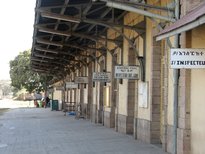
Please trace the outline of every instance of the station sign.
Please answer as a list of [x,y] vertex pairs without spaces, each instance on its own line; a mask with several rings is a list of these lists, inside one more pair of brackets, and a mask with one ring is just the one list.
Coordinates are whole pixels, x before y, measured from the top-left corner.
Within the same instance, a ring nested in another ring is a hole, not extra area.
[[62,86],[58,86],[54,88],[57,90],[55,91],[63,91],[64,89],[64,87]]
[[132,79],[136,80],[139,79],[139,71],[140,73],[139,68],[139,66],[115,66],[115,78],[120,79]]
[[172,48],[170,54],[170,67],[174,69],[187,68],[187,69],[198,68],[205,68],[205,49],[200,49],[180,48],[175,48],[177,49]]
[[77,84],[73,82],[66,82],[66,89],[77,89],[78,88],[78,84]]
[[78,84],[83,83],[88,83],[88,77],[81,76],[83,77],[77,76],[79,77],[75,77],[75,83],[80,83]]
[[109,72],[93,72],[93,82],[111,82],[111,73]]

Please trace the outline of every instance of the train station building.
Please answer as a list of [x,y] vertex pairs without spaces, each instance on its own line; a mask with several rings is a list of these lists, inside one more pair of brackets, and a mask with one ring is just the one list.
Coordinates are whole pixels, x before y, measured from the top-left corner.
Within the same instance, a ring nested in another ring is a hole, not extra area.
[[62,109],[66,109],[72,111],[80,110],[83,117],[90,120],[93,123],[100,123],[105,126],[111,128],[120,133],[131,134],[134,139],[153,144],[160,144],[164,151],[171,153],[184,154],[194,154],[205,153],[205,117],[203,114],[205,107],[205,78],[202,76],[205,75],[205,38],[204,34],[205,30],[205,4],[203,0],[83,0],[37,0],[36,4],[31,63],[32,69],[37,72],[49,74],[54,76],[48,90],[52,95],[52,99],[58,100],[62,105]]

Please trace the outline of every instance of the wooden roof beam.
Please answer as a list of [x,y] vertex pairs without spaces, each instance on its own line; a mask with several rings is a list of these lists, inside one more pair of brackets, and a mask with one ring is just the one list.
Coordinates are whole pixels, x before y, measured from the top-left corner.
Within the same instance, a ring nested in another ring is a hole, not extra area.
[[44,39],[36,37],[35,38],[37,43],[45,44],[50,45],[62,47],[64,46],[60,43],[58,42],[55,42]]
[[56,59],[54,58],[55,56],[54,57],[52,56],[45,55],[34,53],[34,56],[37,57],[45,58],[50,59]]
[[59,14],[46,11],[41,11],[41,16],[44,17],[54,19],[61,20],[65,21],[78,23],[83,22],[91,24],[99,25],[104,26],[110,28],[111,26],[120,28],[124,28],[137,31],[138,32],[144,32],[145,30],[145,28],[143,27],[139,27],[126,25],[122,25],[117,23],[116,25],[116,23],[101,21],[102,20],[91,19],[75,17],[66,15],[63,15]]
[[66,32],[52,29],[41,27],[43,26],[36,26],[36,29],[37,27],[40,32],[55,34],[58,35],[67,36],[71,36],[71,34]]
[[49,53],[58,54],[58,51],[45,48],[40,47],[35,45],[35,47],[34,45],[35,50],[41,51]]
[[[106,50],[104,50],[100,48],[84,47],[80,47],[80,46],[67,43],[66,44],[64,43],[60,43],[55,41],[51,41],[44,39],[43,39],[40,37],[36,37],[34,38],[38,41],[36,42],[39,42],[43,44],[47,44],[57,46],[65,46],[78,49],[84,51],[88,51],[88,52],[92,50],[95,51],[95,50],[104,52]],[[60,51],[44,48],[40,47],[37,45],[34,46],[34,47],[36,50],[43,51],[51,53],[55,53],[58,54],[58,53],[63,51],[59,50]]]
[[63,8],[74,7],[78,8],[82,6],[86,6],[90,4],[95,5],[102,5],[106,3],[102,2],[98,2],[92,3],[94,2],[86,3],[88,2],[84,3],[78,3],[74,4],[62,5],[49,6],[39,7],[34,10],[39,10],[37,9],[45,10],[56,9]]
[[46,62],[47,63],[49,61],[41,59],[40,59],[33,57],[31,57],[31,61],[35,61]]
[[58,35],[69,36],[74,35],[72,36],[83,38],[89,39],[97,42],[100,41],[108,41],[114,43],[118,43],[119,41],[111,39],[109,39],[101,37],[91,36],[86,34],[73,32],[63,31],[56,30],[48,28],[43,27],[38,25],[36,25],[35,28],[36,28],[40,31],[42,32],[54,34]]

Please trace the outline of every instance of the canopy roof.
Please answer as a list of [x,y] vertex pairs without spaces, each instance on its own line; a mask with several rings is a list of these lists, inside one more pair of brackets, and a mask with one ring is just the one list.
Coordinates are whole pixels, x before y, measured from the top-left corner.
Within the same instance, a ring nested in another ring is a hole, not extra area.
[[[114,43],[117,47],[121,46],[124,37],[129,43],[133,42],[122,33],[123,29],[129,29],[133,30],[139,34],[145,33],[145,27],[144,22],[132,26],[123,24],[123,18],[127,11],[132,11],[147,16],[164,20],[172,21],[173,19],[150,13],[146,9],[155,9],[165,11],[169,11],[172,9],[145,4],[143,0],[128,1],[120,0],[106,1],[108,0],[36,0],[35,18],[33,40],[31,60],[31,66],[34,71],[40,72],[57,76],[65,76],[71,72],[84,66],[86,66],[91,62],[112,51],[107,48],[107,43],[110,42]],[[112,29],[119,34],[118,38],[110,39],[107,36],[107,29]]]
[[[69,72],[79,68],[98,58],[94,52],[99,51],[102,55],[106,53],[107,49],[102,41],[110,41],[116,43],[120,43],[121,40],[116,40],[106,39],[106,29],[113,26],[118,27],[123,27],[122,18],[125,13],[125,11],[114,9],[107,7],[105,2],[93,2],[89,0],[37,0],[36,5],[36,9],[33,42],[31,60],[31,65],[33,70],[38,72],[42,72],[52,74],[61,75]],[[96,42],[99,42],[100,48],[96,48]],[[134,27],[127,26],[127,28],[132,28]]]

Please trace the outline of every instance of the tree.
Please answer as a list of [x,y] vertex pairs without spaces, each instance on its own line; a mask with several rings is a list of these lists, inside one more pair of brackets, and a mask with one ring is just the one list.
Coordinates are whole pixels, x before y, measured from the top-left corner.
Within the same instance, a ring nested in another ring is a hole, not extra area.
[[11,90],[11,86],[9,85],[4,85],[2,88],[3,93],[5,96],[10,94],[12,91]]
[[24,88],[30,93],[31,93],[34,91],[38,92],[38,93],[45,90],[47,86],[48,81],[52,79],[52,77],[47,75],[39,74],[36,72],[32,71],[31,67],[30,66],[30,56],[31,52],[30,50],[26,50],[28,51],[20,52],[19,54],[15,59],[10,61],[10,71],[11,85],[16,88],[20,90]]
[[11,95],[12,89],[11,85],[10,80],[0,80],[0,88],[2,91],[4,96],[8,96],[10,93]]

